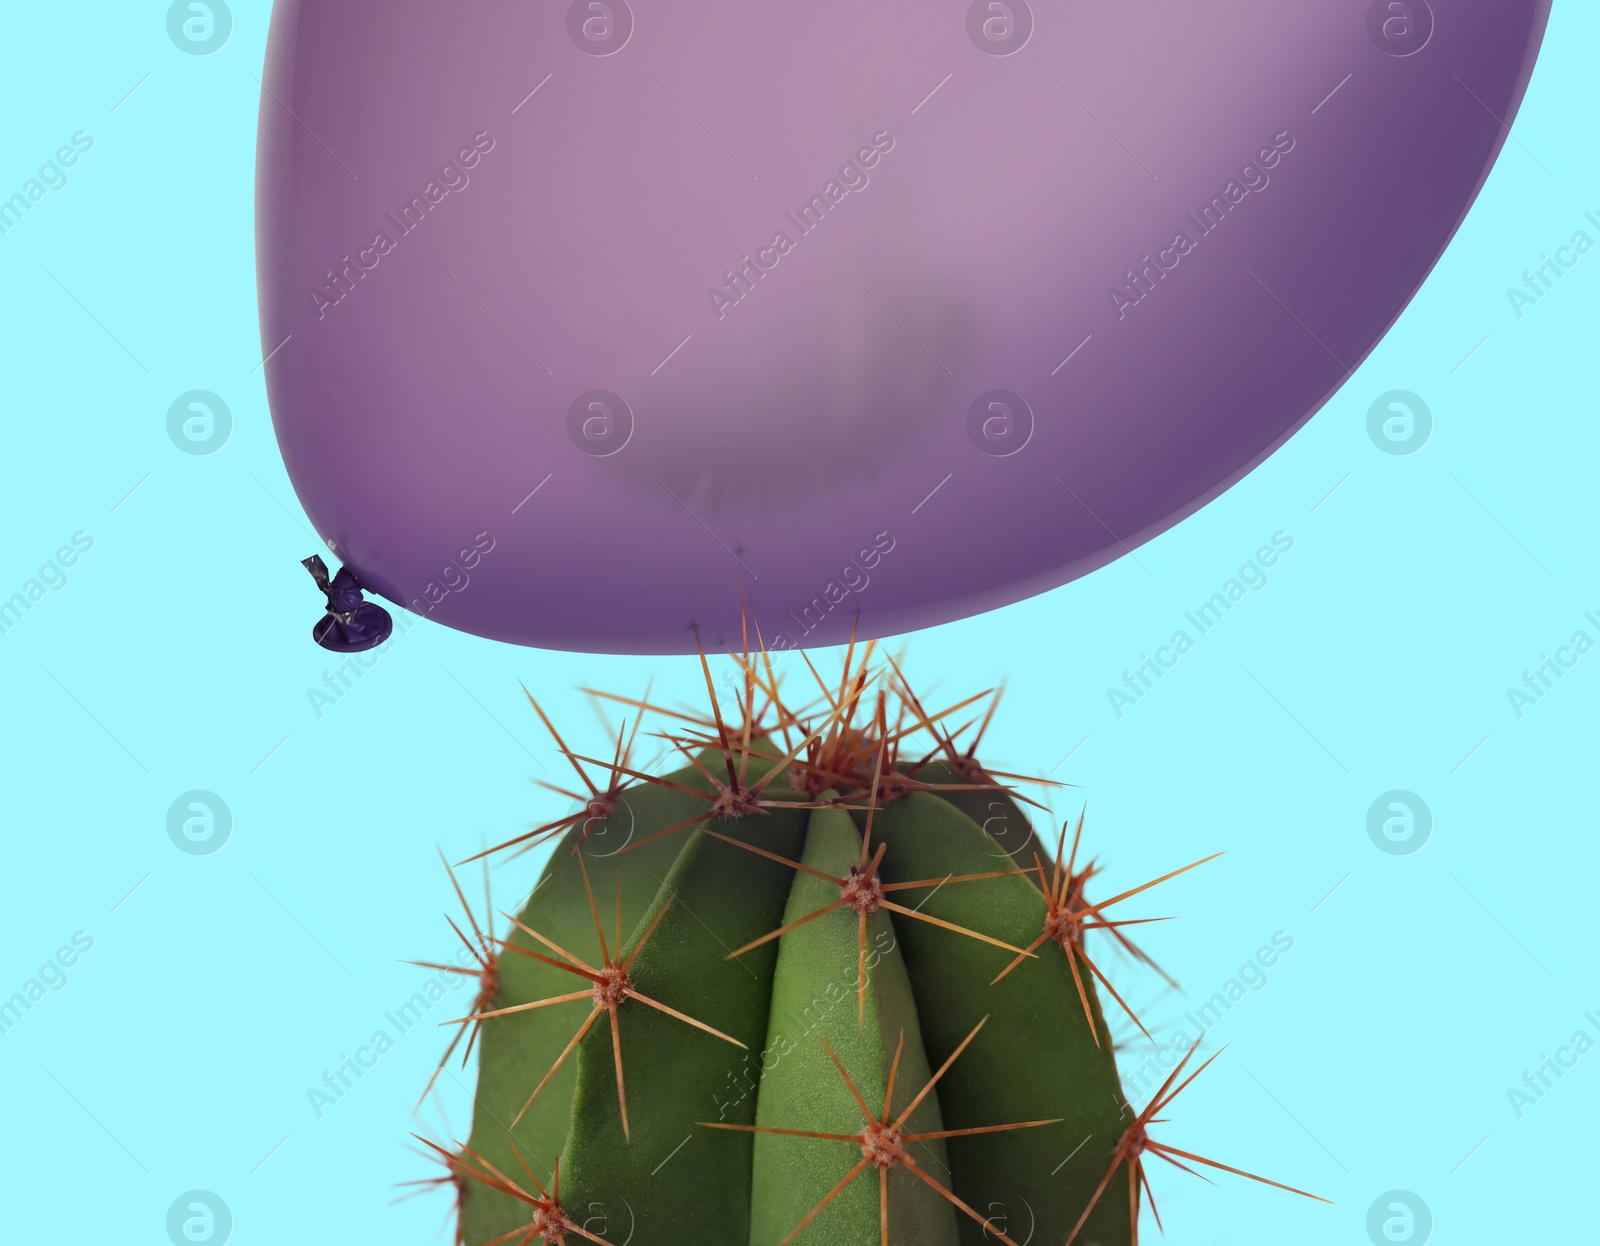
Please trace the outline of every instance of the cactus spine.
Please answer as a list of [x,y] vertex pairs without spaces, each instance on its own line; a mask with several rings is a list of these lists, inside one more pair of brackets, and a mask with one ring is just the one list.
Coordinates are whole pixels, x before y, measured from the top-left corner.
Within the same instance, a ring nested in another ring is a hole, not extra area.
[[1213,1163],[1152,1141],[1144,1129],[1181,1086],[1176,1075],[1141,1114],[1122,1095],[1101,992],[1139,1024],[1094,960],[1090,942],[1117,943],[1143,960],[1116,905],[1204,860],[1107,900],[1085,895],[1096,867],[1077,865],[1083,821],[1049,853],[1035,838],[1013,790],[957,745],[943,714],[930,713],[894,669],[873,669],[871,645],[811,712],[786,706],[766,656],[740,658],[742,724],[725,724],[706,667],[711,716],[677,715],[684,767],[660,777],[632,771],[628,759],[639,720],[606,763],[565,751],[592,794],[583,810],[500,847],[524,849],[560,836],[544,873],[504,940],[480,940],[483,991],[468,1018],[481,1058],[472,1136],[455,1150],[435,1146],[461,1194],[460,1238],[469,1246],[584,1241],[743,1246],[1020,1242],[1136,1244],[1144,1156]]

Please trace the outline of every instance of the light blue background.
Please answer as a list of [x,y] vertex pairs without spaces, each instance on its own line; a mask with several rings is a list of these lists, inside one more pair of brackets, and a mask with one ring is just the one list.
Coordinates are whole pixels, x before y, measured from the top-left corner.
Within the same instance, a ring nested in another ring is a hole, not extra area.
[[[8,6],[0,65],[0,191],[9,194],[78,129],[96,140],[70,177],[0,240],[5,410],[0,597],[10,596],[77,530],[95,541],[69,578],[0,639],[5,781],[0,997],[10,996],[77,930],[95,947],[0,1043],[0,1180],[6,1241],[162,1242],[172,1199],[198,1187],[226,1200],[236,1243],[442,1241],[443,1194],[392,1207],[395,1183],[435,1171],[402,1148],[409,1130],[466,1131],[470,1074],[443,1079],[443,1110],[410,1111],[447,1034],[419,1026],[319,1121],[305,1094],[426,976],[398,961],[448,953],[447,887],[433,844],[456,857],[565,809],[532,783],[563,769],[517,687],[533,687],[582,749],[605,739],[578,683],[696,700],[693,661],[578,657],[512,649],[419,623],[319,720],[306,696],[332,662],[306,637],[320,600],[297,561],[317,548],[280,465],[263,396],[254,294],[253,148],[268,3],[236,3],[231,40],[211,57],[183,55],[166,36],[164,4],[140,3]],[[1519,721],[1505,691],[1600,611],[1595,535],[1597,252],[1519,322],[1505,291],[1600,212],[1594,5],[1559,4],[1515,134],[1450,252],[1393,332],[1341,393],[1269,464],[1184,525],[1086,580],[1012,608],[914,637],[909,669],[953,697],[1011,679],[990,763],[1073,782],[1058,811],[1089,799],[1089,845],[1126,886],[1217,848],[1228,855],[1154,895],[1142,912],[1182,915],[1146,940],[1193,1000],[1160,999],[1157,981],[1125,963],[1116,978],[1165,1037],[1278,930],[1295,948],[1207,1039],[1230,1050],[1184,1095],[1158,1138],[1326,1194],[1331,1209],[1220,1174],[1214,1188],[1158,1164],[1151,1175],[1174,1243],[1363,1243],[1372,1199],[1400,1187],[1428,1202],[1438,1242],[1590,1241],[1600,1054],[1589,1054],[1519,1119],[1506,1093],[1581,1028],[1600,1040],[1600,983],[1594,970],[1595,754],[1600,653],[1589,655]],[[1280,529],[1295,548],[1226,620],[1120,720],[1105,694]],[[1397,387],[1422,394],[1437,422],[1427,447],[1409,458],[1381,454],[1366,433],[1368,406]],[[206,458],[179,453],[165,431],[168,405],[192,388],[223,395],[236,424],[225,448]],[[1420,794],[1434,815],[1433,838],[1414,856],[1386,856],[1367,836],[1368,805],[1396,787]],[[232,839],[214,856],[185,855],[166,835],[168,805],[194,788],[219,792],[233,813]],[[536,874],[527,858],[497,872],[497,900],[512,905]]]

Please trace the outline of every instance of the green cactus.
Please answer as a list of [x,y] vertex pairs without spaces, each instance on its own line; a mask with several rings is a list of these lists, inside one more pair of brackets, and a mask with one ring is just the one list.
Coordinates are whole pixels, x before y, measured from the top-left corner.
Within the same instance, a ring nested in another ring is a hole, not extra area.
[[[591,794],[582,810],[502,846],[526,849],[558,835],[561,841],[506,939],[473,921],[482,990],[458,1037],[471,1031],[481,1061],[472,1134],[457,1150],[436,1146],[460,1195],[460,1239],[469,1246],[588,1241],[674,1246],[853,1246],[858,1243],[1136,1243],[1143,1156],[1224,1167],[1149,1140],[1144,1127],[1183,1085],[1176,1074],[1142,1113],[1126,1104],[1100,999],[1102,989],[1138,1023],[1085,947],[1090,938],[1117,943],[1150,965],[1109,908],[1203,861],[1104,901],[1084,896],[1095,866],[1077,867],[1081,816],[1067,856],[1064,825],[1053,855],[1039,844],[1012,788],[957,745],[943,714],[930,714],[893,670],[893,694],[874,690],[871,646],[811,712],[786,707],[769,661],[741,659],[743,724],[726,727],[713,694],[710,719],[681,714],[675,744],[689,764],[662,777],[629,768],[638,719],[606,763],[565,751]],[[605,787],[591,781],[588,764],[606,768]],[[917,738],[932,743],[928,757],[911,757]]]

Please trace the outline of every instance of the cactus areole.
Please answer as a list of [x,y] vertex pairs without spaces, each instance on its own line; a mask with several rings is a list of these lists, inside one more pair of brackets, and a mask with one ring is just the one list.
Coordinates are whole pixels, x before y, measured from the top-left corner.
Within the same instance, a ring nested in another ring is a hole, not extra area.
[[1117,952],[1160,972],[1131,936],[1150,916],[1131,912],[1149,889],[1210,861],[1210,856],[1110,895],[1082,853],[1082,815],[1043,845],[1033,835],[1012,777],[989,773],[975,751],[989,718],[975,697],[935,712],[871,661],[872,647],[806,711],[788,706],[765,663],[744,661],[740,714],[677,714],[669,735],[683,766],[655,776],[631,768],[639,720],[619,731],[608,761],[586,758],[555,736],[590,796],[578,811],[480,855],[556,843],[546,870],[500,939],[468,909],[482,990],[460,1029],[480,1055],[473,1128],[467,1141],[433,1146],[458,1187],[465,1244],[636,1240],[656,1246],[763,1246],[886,1243],[1135,1243],[1149,1158],[1272,1181],[1163,1144],[1147,1130],[1198,1070],[1185,1059],[1141,1110],[1127,1101],[1116,1068],[1112,1034],[1145,1028],[1106,973]]
[[365,589],[448,626],[518,644],[602,652],[691,652],[694,624],[711,645],[737,635],[741,592],[774,649],[906,632],[1022,599],[1100,568],[1196,510],[1266,459],[1345,382],[1414,295],[1460,224],[1510,131],[1545,27],[1550,0],[1159,0],[1133,5],[1070,0],[814,0],[801,7],[734,0],[276,0],[262,81],[257,204],[261,340],[273,420],[289,476],[316,531]]

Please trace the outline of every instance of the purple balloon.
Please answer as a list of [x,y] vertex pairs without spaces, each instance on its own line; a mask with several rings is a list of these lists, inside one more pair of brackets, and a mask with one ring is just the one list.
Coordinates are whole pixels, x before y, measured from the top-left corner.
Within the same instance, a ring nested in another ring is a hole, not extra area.
[[513,643],[589,651],[668,653],[739,642],[743,606],[770,647],[812,646],[915,629],[1020,600],[1101,567],[1203,506],[1271,454],[1343,384],[1417,291],[1482,186],[1524,93],[1550,11],[1546,0],[1162,0],[1138,6],[1034,0],[818,0],[801,7],[722,0],[478,0],[278,0],[273,17],[261,107],[257,213],[262,336],[274,424],[291,479],[317,531],[365,588],[452,627]]

